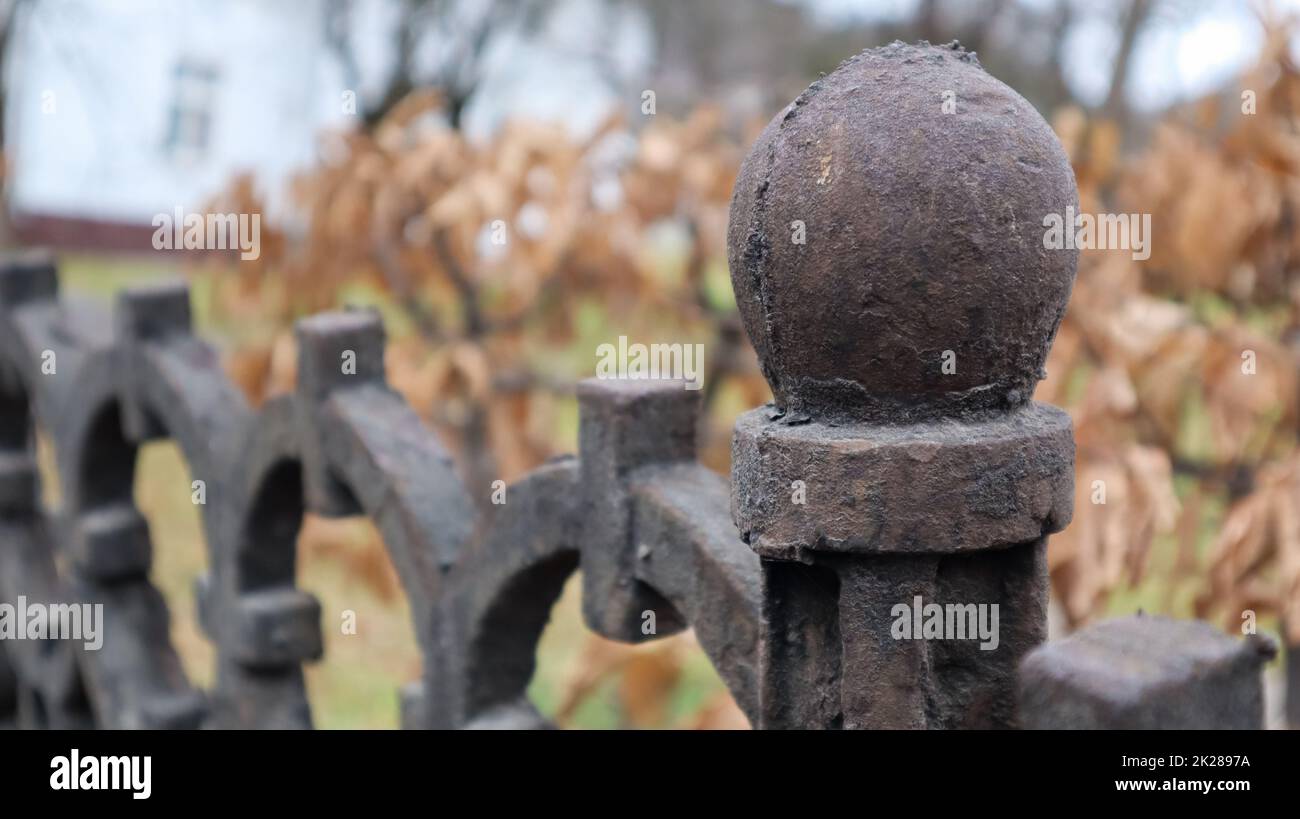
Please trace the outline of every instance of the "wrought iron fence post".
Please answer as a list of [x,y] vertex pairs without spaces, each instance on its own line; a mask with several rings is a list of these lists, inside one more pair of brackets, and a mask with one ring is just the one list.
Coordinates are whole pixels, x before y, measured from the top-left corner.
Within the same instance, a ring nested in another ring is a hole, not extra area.
[[[1066,412],[1030,401],[1073,285],[1077,254],[1043,247],[1044,216],[1078,205],[1072,168],[1050,128],[1024,99],[989,75],[960,46],[894,45],[862,53],[815,83],[769,124],[741,168],[730,215],[729,260],[738,306],[776,401],[739,418],[733,441],[732,510],[741,535],[761,558],[763,591],[759,668],[759,728],[1006,727],[1015,725],[1015,673],[1021,657],[1046,637],[1046,538],[1071,518],[1074,444]],[[996,612],[989,640],[929,633],[934,611]]]

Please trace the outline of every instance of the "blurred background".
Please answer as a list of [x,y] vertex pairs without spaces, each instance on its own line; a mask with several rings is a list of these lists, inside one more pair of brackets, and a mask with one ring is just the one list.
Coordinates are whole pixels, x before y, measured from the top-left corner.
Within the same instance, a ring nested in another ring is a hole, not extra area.
[[[735,312],[725,258],[726,213],[737,166],[762,125],[811,81],[861,49],[902,40],[961,41],[991,73],[1027,97],[1056,129],[1076,169],[1083,211],[1152,214],[1151,258],[1137,263],[1128,250],[1083,252],[1076,289],[1036,397],[1070,409],[1078,443],[1075,522],[1050,542],[1053,636],[1104,616],[1141,610],[1210,620],[1240,634],[1245,610],[1291,648],[1269,669],[1270,724],[1285,724],[1283,690],[1291,688],[1292,724],[1300,724],[1300,469],[1296,453],[1300,326],[1300,85],[1296,61],[1298,0],[554,0],[0,0],[3,246],[49,245],[59,251],[65,288],[107,300],[122,286],[180,272],[192,281],[197,321],[253,404],[293,388],[295,355],[290,327],[295,318],[346,303],[375,305],[386,317],[389,380],[451,448],[470,487],[508,480],[576,444],[575,381],[594,374],[596,345],[620,336],[705,344],[706,464],[726,474],[734,417],[771,398]],[[395,727],[397,687],[419,675],[419,659],[401,590],[375,531],[365,520],[307,520],[300,541],[300,585],[318,595],[325,609],[326,658],[307,672],[318,726]],[[572,581],[541,641],[532,695],[542,712],[566,727],[743,727],[747,724],[689,633],[637,648],[606,642],[584,630]],[[213,655],[196,625],[191,585],[203,568],[202,539],[186,466],[170,442],[144,448],[134,490],[155,536],[154,580],[171,601],[173,638],[194,681],[211,680]],[[262,213],[261,256],[153,250],[153,218],[175,211]],[[329,628],[343,609],[357,612],[356,636]],[[490,241],[500,223],[510,240]]]

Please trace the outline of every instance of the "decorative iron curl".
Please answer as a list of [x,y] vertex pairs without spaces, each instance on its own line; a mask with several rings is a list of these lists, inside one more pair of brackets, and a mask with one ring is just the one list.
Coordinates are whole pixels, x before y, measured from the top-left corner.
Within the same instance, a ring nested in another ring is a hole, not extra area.
[[[311,727],[312,720],[301,666],[322,656],[321,604],[295,582],[296,539],[305,511],[332,517],[363,514],[375,520],[409,601],[424,671],[400,696],[403,727],[544,727],[545,721],[525,699],[538,638],[567,576],[583,568],[585,618],[596,632],[625,642],[658,638],[695,624],[701,642],[748,716],[757,709],[758,559],[739,539],[729,517],[727,482],[695,462],[697,395],[675,383],[583,383],[580,455],[548,463],[506,490],[507,503],[489,507],[480,520],[445,448],[384,380],[384,333],[376,313],[358,309],[314,316],[296,324],[299,353],[297,389],[254,412],[223,373],[215,350],[192,333],[188,288],[172,281],[121,293],[112,314],[59,294],[56,266],[47,254],[11,257],[0,265],[0,602],[26,598],[104,604],[103,647],[92,651],[74,641],[8,642],[0,651],[0,717],[28,727]],[[209,568],[195,588],[200,625],[217,650],[215,685],[203,693],[188,680],[169,636],[169,606],[148,578],[155,544],[132,495],[138,446],[160,438],[174,438],[206,496],[201,512]],[[63,502],[57,510],[42,507],[34,453],[37,422],[53,444]],[[653,634],[641,630],[647,612],[655,614]]]

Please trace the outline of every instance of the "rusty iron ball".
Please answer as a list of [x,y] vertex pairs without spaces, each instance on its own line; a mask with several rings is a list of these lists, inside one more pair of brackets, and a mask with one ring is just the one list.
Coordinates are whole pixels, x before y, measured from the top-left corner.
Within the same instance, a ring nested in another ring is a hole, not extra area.
[[956,45],[896,44],[865,51],[814,83],[769,123],[741,167],[730,211],[729,264],[738,306],[780,410],[789,420],[840,416],[883,424],[995,414],[1019,408],[1029,401],[1068,301],[1075,274],[1078,251],[1044,247],[1044,218],[1079,203],[1070,161],[1050,127],[1023,97],[982,70],[975,56]]

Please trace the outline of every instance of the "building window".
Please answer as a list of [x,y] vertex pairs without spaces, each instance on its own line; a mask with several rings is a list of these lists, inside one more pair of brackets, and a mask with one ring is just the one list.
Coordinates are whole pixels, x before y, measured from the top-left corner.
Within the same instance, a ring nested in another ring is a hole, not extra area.
[[171,157],[185,161],[192,161],[204,156],[209,146],[212,127],[212,110],[218,76],[217,70],[211,66],[183,59],[173,68],[173,93],[164,148]]

